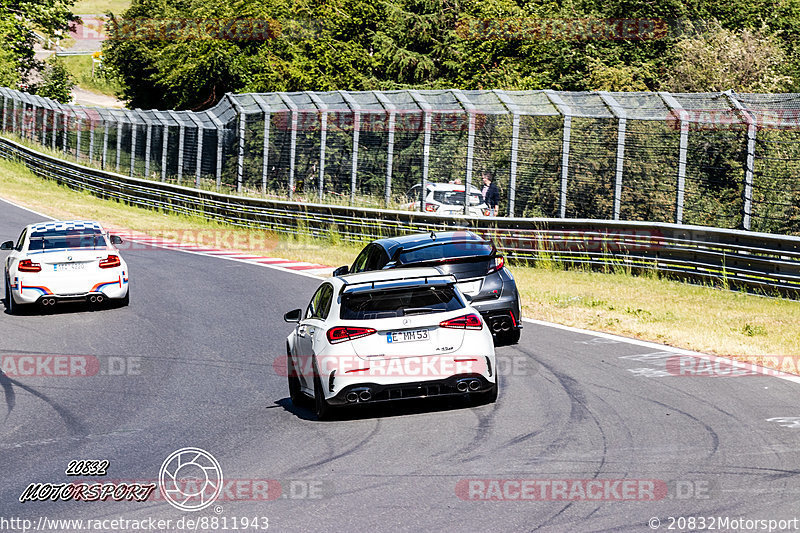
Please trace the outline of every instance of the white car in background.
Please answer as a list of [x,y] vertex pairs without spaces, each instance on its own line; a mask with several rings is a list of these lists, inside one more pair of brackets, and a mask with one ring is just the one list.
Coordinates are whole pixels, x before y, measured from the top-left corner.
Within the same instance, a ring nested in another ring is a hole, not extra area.
[[[465,186],[461,184],[447,183],[426,183],[425,211],[429,213],[448,215],[464,215]],[[470,216],[480,217],[493,215],[484,200],[480,189],[470,184],[469,203],[468,212]],[[411,210],[420,211],[420,197],[421,183],[410,188],[406,195],[408,203],[405,207]]]
[[495,402],[497,395],[496,361],[492,334],[479,314],[457,288],[455,277],[433,267],[377,271],[332,277],[321,283],[305,311],[296,309],[285,314],[284,321],[297,324],[287,339],[287,368],[290,396],[295,405],[313,401],[318,418],[323,419],[330,415],[331,408],[396,401],[406,399],[451,396],[470,397],[485,403]]
[[54,221],[29,225],[24,228],[16,243],[9,241],[1,243],[0,250],[11,250],[5,261],[5,302],[9,313],[14,314],[22,306],[33,304],[49,307],[65,301],[85,301],[98,305],[112,299],[123,305],[129,304],[129,274],[127,266],[115,245],[123,242],[120,237],[107,234],[99,223],[91,221]]

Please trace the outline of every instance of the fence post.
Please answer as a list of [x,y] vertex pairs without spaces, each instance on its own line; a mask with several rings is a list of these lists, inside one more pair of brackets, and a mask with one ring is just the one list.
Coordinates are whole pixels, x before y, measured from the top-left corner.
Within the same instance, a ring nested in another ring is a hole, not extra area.
[[4,90],[3,92],[3,117],[2,128],[3,132],[7,131],[8,108],[8,97]]
[[377,91],[372,92],[380,102],[389,115],[388,122],[387,157],[385,184],[385,206],[388,207],[391,201],[392,187],[392,174],[393,166],[394,144],[396,117],[396,106],[383,94]]
[[168,121],[162,112],[156,112],[156,116],[161,124],[162,130],[161,160],[161,182],[166,182],[166,177],[167,158],[168,150],[169,124]]
[[180,184],[182,179],[183,170],[185,154],[184,155],[185,132],[185,124],[179,114],[172,110],[167,111],[179,126],[178,152],[177,163],[177,183]]
[[[199,189],[201,186],[202,158],[203,150],[204,130],[203,125],[196,113],[190,111],[187,114],[189,118],[195,125],[197,132],[196,164],[195,167],[195,187]],[[239,182],[241,185],[241,178]],[[240,191],[240,184],[239,189]]]
[[508,197],[508,216],[512,218],[515,214],[515,201],[517,172],[518,152],[520,121],[520,109],[511,99],[505,91],[495,89],[493,91],[508,111],[512,112],[512,132],[510,162],[510,175]]
[[17,133],[17,100],[15,95],[13,96],[12,97],[13,104],[12,113],[12,133],[15,134]]
[[216,128],[217,149],[216,154],[216,168],[215,173],[216,189],[220,191],[222,178],[222,167],[223,163],[222,159],[223,153],[223,146],[224,126],[216,115],[210,111],[206,114],[212,121]]
[[130,122],[131,133],[130,166],[129,174],[132,178],[134,175],[136,154],[137,142],[137,133],[139,121],[138,120],[138,114],[140,110],[128,111],[126,114],[130,120],[133,115],[133,119]]
[[103,146],[102,155],[101,168],[105,170],[107,165],[107,152],[109,132],[109,122],[107,117],[103,117],[104,128],[103,139]]
[[70,109],[62,105],[63,115],[62,144],[62,151],[65,155],[67,153],[68,137],[68,130],[70,119]]
[[314,103],[320,114],[320,121],[321,125],[320,134],[320,150],[319,167],[318,190],[318,196],[321,201],[324,194],[324,180],[325,160],[327,137],[327,114],[328,106],[314,93],[306,90],[306,93]]
[[115,161],[116,172],[120,173],[121,161],[122,137],[122,132],[123,126],[122,119],[118,114],[115,118],[117,125],[116,151],[116,163]]
[[[56,150],[58,131],[57,124],[58,114],[55,106],[52,109],[52,127],[51,144],[51,148],[54,152]],[[57,106],[60,105],[54,102],[53,105]]]
[[361,113],[361,108],[350,95],[345,91],[338,91],[345,101],[353,114],[353,141],[351,157],[351,182],[350,205],[354,204],[357,185],[357,174],[360,131]]
[[75,116],[76,138],[76,154],[75,156],[77,161],[80,161],[81,157],[81,138],[82,120],[80,116],[76,112]]
[[610,109],[618,121],[618,130],[616,160],[615,181],[613,205],[613,216],[614,220],[620,220],[622,185],[624,165],[624,159],[627,117],[625,111],[613,97],[607,92],[603,92],[598,93],[603,101]]
[[291,124],[290,147],[290,160],[288,193],[289,199],[293,198],[295,183],[295,169],[296,147],[296,139],[298,123],[298,109],[295,103],[289,98],[287,94],[282,92],[277,94],[284,103],[291,111]]
[[87,110],[87,116],[89,124],[89,143],[88,162],[91,163],[93,162],[95,138],[95,124],[94,117]]
[[544,90],[545,93],[563,117],[562,159],[561,186],[559,208],[560,217],[565,219],[566,215],[567,191],[569,164],[570,141],[572,113],[571,108],[565,104],[559,95],[555,92],[551,90]]
[[420,197],[420,211],[425,212],[425,202],[429,165],[430,145],[432,118],[432,107],[427,103],[419,92],[415,90],[409,90],[409,94],[423,111],[424,115],[424,131],[423,154],[423,162]]
[[259,107],[262,111],[264,124],[263,129],[262,165],[262,194],[267,195],[268,164],[270,128],[271,114],[271,109],[264,99],[258,94],[253,94],[253,97]]
[[145,148],[144,165],[144,175],[145,179],[150,179],[149,169],[150,169],[151,142],[152,128],[152,122],[149,117],[143,114],[142,117],[144,119],[146,126]]
[[659,92],[658,94],[670,109],[670,114],[676,114],[678,121],[680,130],[678,171],[677,180],[675,219],[675,224],[683,224],[683,219],[684,198],[685,190],[685,178],[687,162],[688,134],[689,129],[688,116],[682,105],[668,92]]
[[469,215],[469,200],[471,191],[474,157],[474,146],[477,109],[461,90],[456,89],[451,91],[464,109],[468,116],[468,131],[465,190],[464,203],[464,216]]
[[757,134],[755,118],[752,113],[736,98],[731,90],[724,91],[724,93],[735,108],[742,116],[747,126],[747,151],[745,173],[745,182],[743,202],[743,227],[746,231],[751,229],[752,197],[756,136]]

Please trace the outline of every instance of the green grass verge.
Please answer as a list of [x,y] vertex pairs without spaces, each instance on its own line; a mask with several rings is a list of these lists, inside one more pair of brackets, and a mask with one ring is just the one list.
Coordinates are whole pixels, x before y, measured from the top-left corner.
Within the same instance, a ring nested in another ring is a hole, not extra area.
[[[800,302],[775,298],[768,298],[664,279],[654,274],[634,276],[619,268],[606,273],[575,270],[563,271],[554,262],[544,267],[511,266],[521,292],[524,316],[573,326],[619,334],[720,355],[762,356],[769,355],[800,355],[800,337],[796,326],[800,323]],[[188,239],[201,239],[204,244],[224,248],[229,247],[254,253],[337,266],[351,263],[362,245],[344,242],[334,228],[327,239],[314,239],[300,235],[285,238],[267,232],[233,228],[216,222],[137,208],[93,197],[36,177],[19,163],[0,160],[0,196],[55,217],[97,219],[107,225],[142,231],[154,236]],[[13,239],[17,235],[5,235],[1,239]]]
[[112,79],[106,79],[97,68],[93,77],[92,72],[92,57],[88,55],[84,56],[61,56],[60,58],[73,76],[81,88],[114,97],[121,91],[121,87],[117,81]]
[[78,14],[103,14],[107,11],[110,11],[115,14],[120,14],[131,6],[131,0],[79,0],[75,2],[72,12]]

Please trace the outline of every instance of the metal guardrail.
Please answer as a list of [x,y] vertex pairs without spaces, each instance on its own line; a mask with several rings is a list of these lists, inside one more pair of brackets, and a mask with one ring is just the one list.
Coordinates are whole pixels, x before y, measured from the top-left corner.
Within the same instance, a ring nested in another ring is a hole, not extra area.
[[679,277],[707,282],[716,281],[730,287],[758,288],[795,297],[800,296],[800,237],[676,224],[584,219],[502,218],[448,217],[412,212],[305,203],[235,196],[135,178],[80,165],[38,152],[8,139],[0,138],[0,157],[22,161],[36,175],[103,198],[114,199],[136,206],[197,216],[242,227],[263,229],[286,234],[304,233],[318,237],[327,237],[333,230],[348,241],[362,241],[420,231],[469,229],[490,238],[509,259],[534,262],[544,261],[606,269],[655,270]]

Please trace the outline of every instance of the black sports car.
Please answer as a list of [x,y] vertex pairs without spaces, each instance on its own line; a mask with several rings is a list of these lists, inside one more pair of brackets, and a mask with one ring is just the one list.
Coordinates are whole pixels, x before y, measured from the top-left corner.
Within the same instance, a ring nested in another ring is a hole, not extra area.
[[377,240],[367,245],[356,258],[352,266],[341,266],[334,271],[334,276],[366,271],[405,267],[438,266],[443,272],[455,275],[460,291],[471,299],[471,305],[479,311],[492,332],[496,344],[514,344],[519,340],[521,327],[519,295],[513,276],[505,266],[503,257],[498,254],[496,248],[492,243],[469,231],[421,233]]

